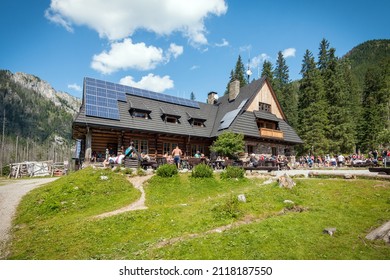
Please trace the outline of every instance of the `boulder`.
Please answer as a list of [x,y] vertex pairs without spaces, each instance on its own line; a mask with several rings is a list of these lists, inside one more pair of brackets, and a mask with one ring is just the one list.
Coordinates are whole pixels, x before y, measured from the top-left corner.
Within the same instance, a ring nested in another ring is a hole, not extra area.
[[351,174],[344,174],[344,179],[356,179],[356,176]]
[[367,239],[372,240],[383,239],[386,243],[390,244],[390,221],[388,221],[381,226],[375,229],[369,233],[366,237]]
[[240,194],[239,196],[238,194],[238,201],[246,203],[246,196],[244,194]]
[[328,235],[333,236],[336,231],[336,228],[325,228],[323,231],[324,234],[330,234]]
[[285,173],[284,175],[280,176],[278,180],[279,184],[279,186],[285,188],[292,189],[296,184],[292,179],[290,176]]

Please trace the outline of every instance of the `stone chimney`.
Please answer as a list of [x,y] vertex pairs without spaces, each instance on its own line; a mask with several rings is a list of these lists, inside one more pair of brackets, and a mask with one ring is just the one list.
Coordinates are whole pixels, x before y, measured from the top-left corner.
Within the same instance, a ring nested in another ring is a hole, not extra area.
[[236,99],[236,98],[239,93],[240,89],[240,81],[236,79],[237,80],[233,80],[229,85],[229,93],[228,91],[229,97],[229,101],[234,101],[232,100]]
[[218,100],[218,94],[215,92],[209,92],[208,95],[207,103],[210,104],[216,104]]

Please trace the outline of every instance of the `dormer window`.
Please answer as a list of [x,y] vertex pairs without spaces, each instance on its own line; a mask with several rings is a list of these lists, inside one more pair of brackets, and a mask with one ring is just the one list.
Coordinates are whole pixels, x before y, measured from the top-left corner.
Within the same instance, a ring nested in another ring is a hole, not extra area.
[[161,113],[162,113],[161,117],[164,122],[167,123],[180,124],[180,118],[181,118],[180,114],[176,112],[173,108],[164,108],[160,107]]
[[129,111],[130,115],[134,118],[145,119],[151,119],[150,115],[151,111],[148,107],[146,107],[144,103],[140,101],[138,101],[132,100],[130,103],[130,107]]
[[260,102],[259,103],[259,111],[271,112],[271,105],[266,103]]
[[202,116],[198,114],[196,114],[198,113],[194,111],[192,112],[186,112],[188,117],[188,122],[192,125],[190,126],[201,127],[205,127],[205,125],[206,119]]
[[141,111],[133,110],[131,114],[132,117],[134,118],[149,119],[150,119],[150,117],[148,113],[146,112]]
[[168,123],[172,123],[176,124],[180,123],[178,118],[176,116],[172,116],[166,115],[165,118],[165,122]]
[[204,120],[194,119],[193,118],[192,123],[190,120],[191,125],[194,126],[201,127],[205,127],[204,122],[205,122]]

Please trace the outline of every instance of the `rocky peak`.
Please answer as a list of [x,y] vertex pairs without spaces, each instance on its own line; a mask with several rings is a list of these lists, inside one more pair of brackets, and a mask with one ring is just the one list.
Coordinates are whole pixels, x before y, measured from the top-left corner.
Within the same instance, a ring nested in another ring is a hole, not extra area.
[[45,98],[51,100],[56,106],[64,108],[68,112],[74,115],[78,112],[81,104],[81,100],[80,99],[69,94],[65,92],[60,91],[56,91],[50,84],[33,75],[28,74],[19,72],[11,75],[11,79],[23,87],[33,90]]

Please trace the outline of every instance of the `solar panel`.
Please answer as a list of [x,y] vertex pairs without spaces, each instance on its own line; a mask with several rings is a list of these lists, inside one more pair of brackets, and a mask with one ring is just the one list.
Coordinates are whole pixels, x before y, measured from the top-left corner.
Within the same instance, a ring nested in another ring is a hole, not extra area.
[[240,111],[244,106],[248,100],[249,99],[244,99],[240,104],[237,109],[227,112],[222,119],[219,126],[218,130],[220,130],[228,128],[234,120]]
[[180,105],[188,107],[196,108],[200,109],[198,102],[195,101],[173,96],[146,90],[144,90],[128,86],[123,86],[125,92],[131,95],[133,95],[145,98],[151,99],[168,103]]
[[115,84],[89,78],[85,78],[85,97],[86,115],[110,119],[120,120],[119,113],[118,105],[117,103],[119,98],[123,99],[124,94],[121,95],[116,92]]
[[220,130],[228,128],[231,124],[237,115],[239,113],[240,109],[236,109],[231,111],[230,111],[225,114],[220,123],[218,130]]

